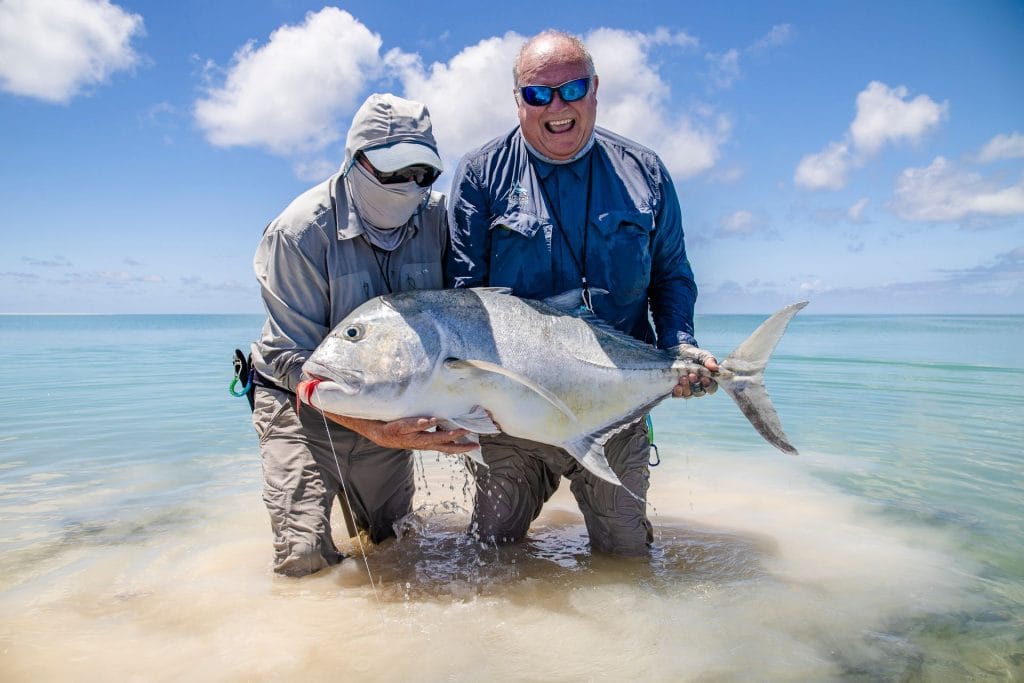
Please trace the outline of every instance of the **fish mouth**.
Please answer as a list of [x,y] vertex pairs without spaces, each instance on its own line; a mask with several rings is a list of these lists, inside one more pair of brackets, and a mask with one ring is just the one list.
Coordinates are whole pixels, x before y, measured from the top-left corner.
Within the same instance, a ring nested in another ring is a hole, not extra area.
[[330,384],[344,393],[353,395],[359,393],[365,384],[364,375],[361,371],[346,369],[331,369],[316,365],[311,368],[305,368],[307,374],[312,381],[314,390],[317,385]]

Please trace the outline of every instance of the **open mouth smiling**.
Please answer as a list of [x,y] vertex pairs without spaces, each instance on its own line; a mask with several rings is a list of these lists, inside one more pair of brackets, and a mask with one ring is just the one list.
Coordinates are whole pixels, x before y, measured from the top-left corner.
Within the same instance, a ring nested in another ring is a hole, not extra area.
[[554,134],[558,134],[571,131],[574,127],[576,122],[574,118],[566,118],[568,119],[555,120],[547,122],[544,125],[547,131]]

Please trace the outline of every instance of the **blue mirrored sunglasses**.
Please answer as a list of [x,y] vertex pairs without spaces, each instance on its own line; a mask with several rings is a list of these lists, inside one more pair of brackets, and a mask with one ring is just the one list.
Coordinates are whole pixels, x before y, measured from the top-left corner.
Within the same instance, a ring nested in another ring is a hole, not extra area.
[[555,90],[557,91],[562,100],[567,103],[579,100],[586,96],[589,90],[591,78],[590,76],[565,82],[557,86],[530,85],[519,88],[522,98],[529,106],[546,106],[552,102]]

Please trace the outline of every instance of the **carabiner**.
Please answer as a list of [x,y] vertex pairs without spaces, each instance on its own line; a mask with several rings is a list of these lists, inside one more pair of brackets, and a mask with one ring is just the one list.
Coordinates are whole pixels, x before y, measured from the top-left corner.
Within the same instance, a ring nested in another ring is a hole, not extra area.
[[661,461],[659,452],[654,440],[654,430],[652,416],[648,413],[645,417],[645,421],[648,432],[648,436],[650,448],[650,451],[654,457],[653,461],[649,455],[649,466],[654,467],[659,465]]
[[[250,367],[249,362],[240,350],[236,349],[233,361],[234,376],[229,386],[229,393],[236,397],[242,397],[247,395],[251,391],[254,374],[254,369]],[[246,378],[243,387],[237,390],[237,385],[241,380],[242,374],[246,374]]]

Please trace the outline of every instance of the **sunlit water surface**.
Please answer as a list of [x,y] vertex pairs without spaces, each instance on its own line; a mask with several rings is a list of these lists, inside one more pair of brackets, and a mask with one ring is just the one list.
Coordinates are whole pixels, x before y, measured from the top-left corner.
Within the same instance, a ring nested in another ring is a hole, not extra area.
[[[799,457],[784,456],[763,443],[724,394],[697,401],[667,401],[653,415],[662,464],[652,470],[651,517],[658,533],[650,558],[625,560],[591,555],[580,515],[566,489],[556,493],[523,545],[503,549],[482,545],[465,532],[474,484],[458,461],[433,454],[419,455],[417,511],[401,525],[402,538],[373,548],[338,537],[350,560],[301,581],[272,575],[269,524],[261,502],[258,456],[245,404],[228,396],[230,350],[257,334],[261,319],[247,316],[1,317],[0,480],[0,680],[323,680],[356,676],[363,680],[696,680],[869,681],[1024,680],[1024,362],[1024,317],[835,317],[800,314],[783,340],[767,373],[768,386]],[[702,344],[723,356],[759,323],[754,316],[708,316],[698,321]]]

